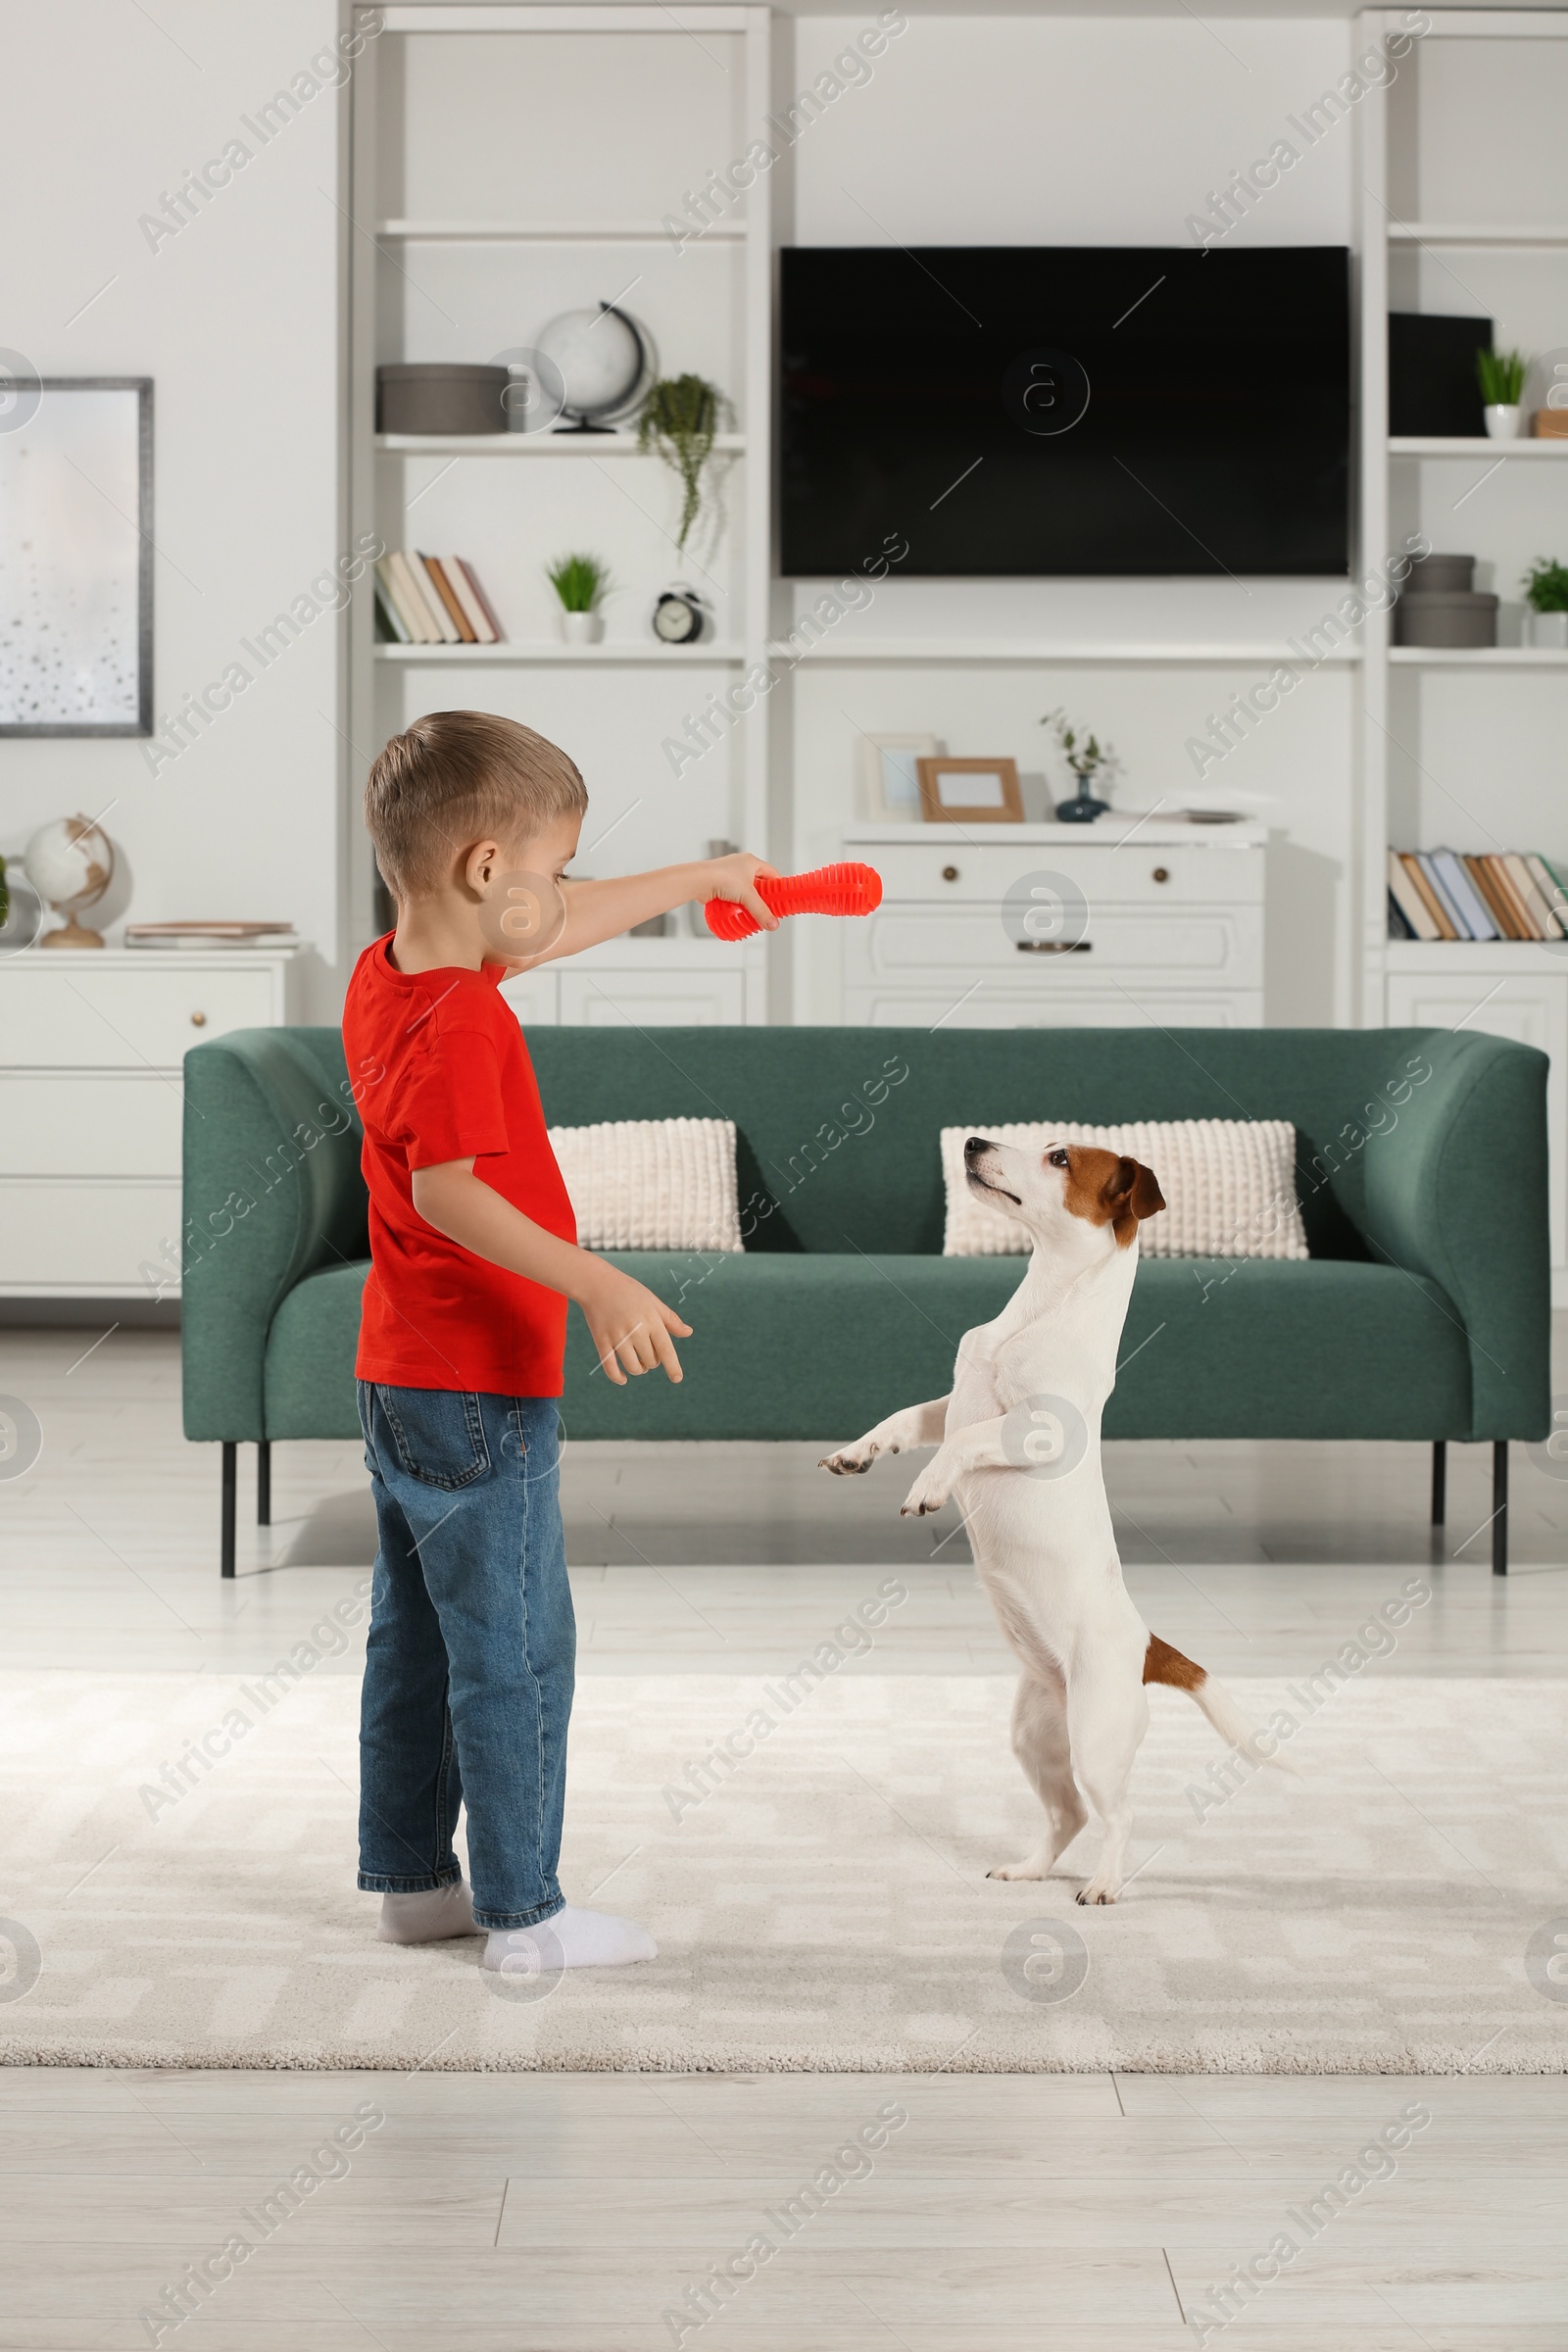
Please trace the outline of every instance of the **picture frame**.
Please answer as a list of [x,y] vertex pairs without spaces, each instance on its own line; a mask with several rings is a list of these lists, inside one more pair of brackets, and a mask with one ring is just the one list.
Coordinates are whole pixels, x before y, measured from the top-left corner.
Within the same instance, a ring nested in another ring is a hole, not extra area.
[[39,377],[14,374],[0,380],[6,398],[0,437],[0,737],[145,737],[153,733],[153,378],[145,376]]
[[918,759],[940,754],[939,738],[929,733],[860,733],[858,745],[858,764],[865,816],[872,820],[920,822],[922,808]]
[[923,819],[927,822],[1020,822],[1024,819],[1016,761],[1010,758],[958,758],[939,756],[920,758],[917,762]]

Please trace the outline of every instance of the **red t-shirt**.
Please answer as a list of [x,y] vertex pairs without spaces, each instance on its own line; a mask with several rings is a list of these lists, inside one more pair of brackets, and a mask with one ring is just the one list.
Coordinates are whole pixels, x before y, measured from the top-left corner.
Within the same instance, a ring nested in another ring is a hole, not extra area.
[[515,1015],[497,990],[506,967],[442,968],[405,976],[390,962],[391,934],[365,950],[350,980],[342,1024],[349,1073],[365,1128],[363,1165],[369,1192],[371,1271],[366,1285],[356,1370],[359,1378],[394,1386],[536,1396],[562,1394],[566,1298],[471,1253],[425,1222],[412,1206],[413,1171],[472,1155],[475,1175],[545,1230],[568,1242],[577,1239],[573,1209],[550,1143],[534,1075]]

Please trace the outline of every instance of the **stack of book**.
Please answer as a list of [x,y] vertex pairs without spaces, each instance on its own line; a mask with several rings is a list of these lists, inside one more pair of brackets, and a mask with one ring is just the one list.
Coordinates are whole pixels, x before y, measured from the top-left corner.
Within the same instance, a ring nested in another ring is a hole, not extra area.
[[1568,891],[1560,874],[1544,857],[1528,852],[1465,856],[1442,848],[1431,853],[1389,851],[1388,881],[1391,938],[1424,941],[1556,941],[1568,938]]
[[123,937],[127,948],[167,950],[293,945],[293,922],[216,918],[208,920],[160,921],[125,925]]
[[406,550],[385,555],[376,562],[376,613],[382,642],[422,644],[492,644],[504,641],[504,633],[470,564],[454,556],[439,558]]

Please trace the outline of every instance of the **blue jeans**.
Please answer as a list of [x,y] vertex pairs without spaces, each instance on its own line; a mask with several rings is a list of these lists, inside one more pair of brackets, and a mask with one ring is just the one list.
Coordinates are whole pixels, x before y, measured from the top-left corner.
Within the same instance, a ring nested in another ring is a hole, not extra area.
[[357,1396],[379,1524],[361,1727],[361,1889],[415,1893],[457,1883],[462,1873],[452,1843],[460,1803],[466,1802],[469,1869],[475,1920],[483,1929],[520,1929],[550,1918],[564,1905],[558,1882],[568,1724],[574,1687],[575,1628],[559,1508],[558,1400],[381,1386],[361,1381]]

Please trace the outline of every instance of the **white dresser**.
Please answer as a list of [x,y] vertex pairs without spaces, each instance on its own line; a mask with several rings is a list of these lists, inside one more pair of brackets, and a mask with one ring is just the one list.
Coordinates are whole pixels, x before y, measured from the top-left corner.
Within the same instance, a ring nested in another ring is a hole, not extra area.
[[108,949],[99,952],[34,950],[0,963],[0,1297],[148,1297],[176,1295],[181,1205],[182,1060],[189,1047],[237,1028],[282,1024],[294,1017],[295,950],[160,952]]
[[884,877],[883,905],[870,919],[843,923],[844,1020],[850,1024],[981,1027],[1131,1025],[1250,1026],[1262,1024],[1265,828],[1139,822],[1111,816],[1092,828],[1036,824],[866,826],[846,831],[842,855],[873,864]]
[[765,1019],[765,953],[760,939],[731,943],[686,935],[684,929],[663,939],[623,936],[503,983],[503,991],[524,1028],[554,1025],[616,1026],[753,1025]]

